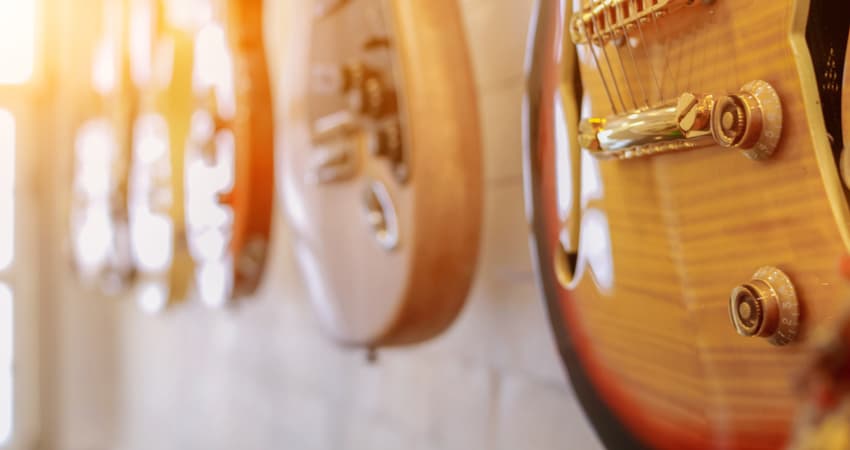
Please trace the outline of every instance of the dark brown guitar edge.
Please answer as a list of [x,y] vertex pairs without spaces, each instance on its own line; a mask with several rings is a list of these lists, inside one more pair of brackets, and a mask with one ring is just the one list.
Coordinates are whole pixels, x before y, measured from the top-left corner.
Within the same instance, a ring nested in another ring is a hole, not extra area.
[[548,51],[554,39],[558,39],[556,26],[559,19],[557,12],[558,0],[538,0],[532,13],[527,47],[529,54],[526,61],[526,89],[523,101],[523,154],[526,197],[529,202],[527,214],[531,232],[529,245],[540,291],[543,295],[553,335],[572,388],[586,415],[594,427],[601,442],[609,449],[647,449],[611,410],[599,395],[585,368],[577,355],[572,338],[567,331],[561,315],[558,292],[560,287],[553,270],[546,270],[554,259],[546,240],[546,228],[545,205],[540,204],[542,197],[540,179],[544,168],[536,150],[538,146],[538,126],[540,122],[540,105],[544,94],[543,75],[546,70],[558,70],[557,62],[552,60],[553,52]]

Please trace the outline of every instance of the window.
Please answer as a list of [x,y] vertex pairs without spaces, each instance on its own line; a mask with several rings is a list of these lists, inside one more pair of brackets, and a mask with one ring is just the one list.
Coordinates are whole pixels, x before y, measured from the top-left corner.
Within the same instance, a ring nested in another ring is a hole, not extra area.
[[14,358],[14,333],[13,320],[14,316],[13,293],[11,286],[6,282],[14,257],[14,228],[15,216],[14,212],[15,154],[15,119],[9,111],[0,109],[0,446],[11,439],[14,411],[14,390],[12,369]]
[[17,147],[23,145],[30,148],[29,132],[21,132],[19,127],[31,113],[32,95],[40,80],[38,67],[41,63],[37,49],[40,44],[36,27],[40,24],[38,0],[0,0],[0,89],[0,172],[0,449],[18,445],[23,439],[24,430],[30,427],[26,406],[20,399],[29,395],[29,380],[35,378],[31,361],[36,355],[21,352],[24,337],[20,332],[33,328],[35,316],[15,300],[15,295],[23,291],[15,286],[14,270],[22,262],[16,255],[17,207],[16,186]]
[[13,335],[13,295],[9,286],[4,283],[0,283],[0,446],[10,440],[12,433],[14,400],[12,367],[14,342]]
[[14,257],[14,207],[15,159],[15,120],[13,115],[7,110],[0,109],[0,273],[9,269]]
[[4,61],[0,66],[0,84],[24,84],[32,78],[35,64],[35,19],[36,9],[35,0],[0,0],[0,61]]

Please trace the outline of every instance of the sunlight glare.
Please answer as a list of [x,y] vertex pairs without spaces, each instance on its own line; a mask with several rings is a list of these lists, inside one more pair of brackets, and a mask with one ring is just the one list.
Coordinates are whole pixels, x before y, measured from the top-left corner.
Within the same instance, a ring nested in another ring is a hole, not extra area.
[[226,304],[232,288],[232,268],[229,261],[211,261],[200,266],[198,270],[197,276],[199,295],[203,303],[211,307],[220,307]]
[[95,273],[108,262],[114,239],[114,230],[108,208],[108,203],[94,204],[87,209],[82,217],[74,239],[74,252],[81,271],[85,273]]
[[8,269],[12,263],[14,256],[15,205],[14,200],[15,172],[16,130],[15,118],[9,111],[0,109],[0,271]]
[[213,23],[209,23],[200,30],[196,39],[195,49],[196,57],[193,70],[193,87],[196,92],[201,93],[211,88],[215,90],[218,111],[220,116],[224,118],[232,118],[235,113],[235,91],[233,62],[224,29],[220,25]]
[[137,0],[132,2],[131,8],[132,12],[130,25],[129,40],[130,69],[133,82],[138,86],[143,86],[147,84],[151,77],[152,47],[153,32],[152,21],[153,20],[151,6],[149,2],[144,0]]
[[164,283],[156,281],[141,281],[137,288],[137,300],[139,308],[144,312],[150,314],[154,314],[162,311],[168,303],[168,297],[167,288]]
[[0,109],[0,192],[13,190],[15,178],[15,161],[16,139],[16,126],[15,119],[11,112],[4,109]]
[[35,0],[0,0],[0,61],[4,61],[0,66],[0,84],[22,84],[28,82],[32,77],[34,71],[35,55],[35,31],[36,9]]
[[114,39],[106,38],[100,42],[95,51],[92,75],[92,84],[96,92],[102,95],[109,94],[115,87],[117,82],[116,63],[116,46]]
[[13,262],[14,256],[14,232],[15,228],[14,199],[14,193],[0,190],[0,272],[9,269]]
[[131,232],[132,252],[140,270],[148,272],[162,272],[170,266],[173,252],[173,241],[174,235],[173,224],[168,217],[152,213],[144,208],[139,208],[131,213]]

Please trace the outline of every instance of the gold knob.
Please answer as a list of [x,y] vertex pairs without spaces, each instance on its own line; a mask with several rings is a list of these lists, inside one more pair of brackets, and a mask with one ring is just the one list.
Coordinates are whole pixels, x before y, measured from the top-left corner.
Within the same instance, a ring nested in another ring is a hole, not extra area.
[[726,147],[730,147],[738,145],[741,141],[746,125],[746,112],[743,104],[739,99],[734,96],[722,96],[717,101],[714,106],[712,121],[717,125],[712,129],[716,142]]
[[794,287],[787,275],[775,267],[766,266],[759,269],[750,281],[737,286],[732,290],[729,301],[729,311],[730,319],[738,334],[748,337],[761,337],[766,339],[774,345],[784,345],[790,343],[798,335],[799,319],[799,305]]

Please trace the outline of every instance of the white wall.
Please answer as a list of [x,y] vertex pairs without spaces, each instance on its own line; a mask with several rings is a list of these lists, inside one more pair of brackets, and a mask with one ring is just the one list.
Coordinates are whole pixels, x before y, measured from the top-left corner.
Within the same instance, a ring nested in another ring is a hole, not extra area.
[[[480,267],[469,303],[457,324],[438,340],[413,348],[380,352],[377,364],[368,364],[363,353],[337,348],[320,334],[289,252],[289,238],[280,213],[276,218],[274,250],[261,294],[230,311],[211,311],[191,302],[159,317],[143,316],[131,302],[102,298],[83,291],[76,284],[65,260],[65,219],[68,154],[58,155],[46,172],[52,175],[44,201],[47,234],[42,249],[42,403],[45,449],[69,450],[360,449],[503,449],[507,450],[568,449],[592,450],[600,447],[568,385],[553,344],[529,257],[523,201],[521,165],[521,128],[522,64],[532,0],[461,0],[477,76],[485,150],[486,206]],[[290,33],[305,6],[293,0],[268,0],[267,33],[278,93],[286,74],[284,61],[293,49]],[[58,106],[64,125],[69,111]],[[69,7],[67,14],[84,14]],[[278,112],[289,106],[278,103]]]

